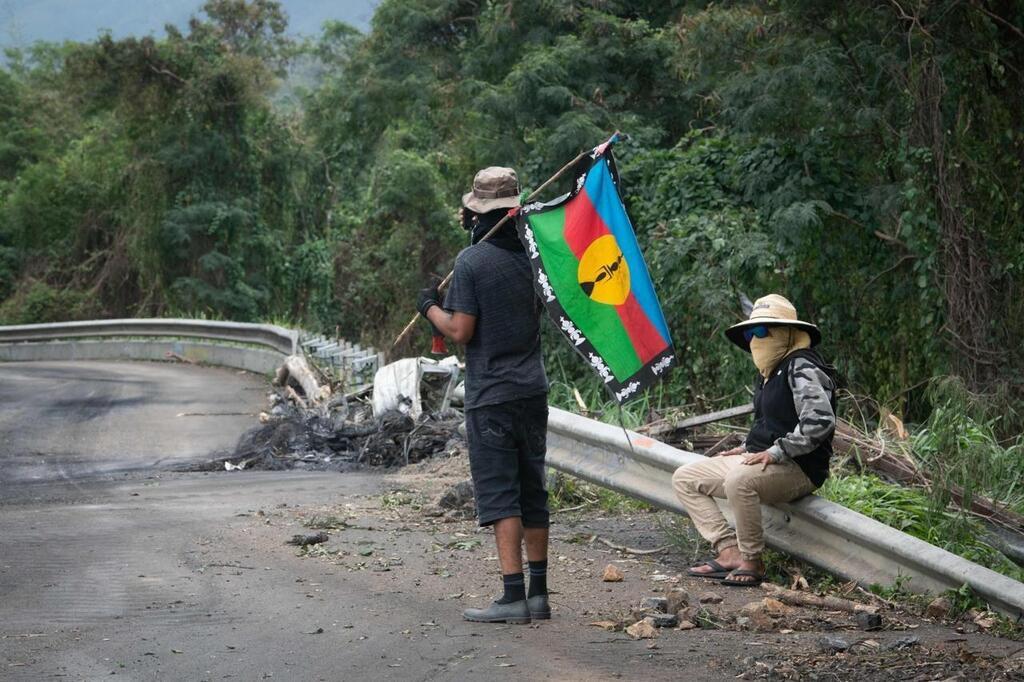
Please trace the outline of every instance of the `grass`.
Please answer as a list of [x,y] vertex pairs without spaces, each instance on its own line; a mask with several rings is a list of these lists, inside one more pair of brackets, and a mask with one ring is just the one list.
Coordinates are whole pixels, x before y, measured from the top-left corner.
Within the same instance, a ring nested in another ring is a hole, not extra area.
[[1003,504],[1018,514],[1024,514],[1024,485],[1021,480],[1024,469],[1024,437],[1019,430],[1020,418],[1010,404],[995,397],[970,393],[958,380],[945,378],[934,381],[929,393],[935,407],[928,420],[912,437],[910,444],[914,457],[933,479],[933,494],[936,504],[946,506],[950,500],[950,489],[955,485],[963,490],[966,505],[974,495],[981,495]]
[[381,505],[382,509],[393,510],[403,507],[408,507],[414,511],[419,510],[424,506],[424,499],[417,493],[411,491],[400,489],[396,489],[383,494],[381,497]]
[[899,530],[1024,583],[1024,570],[982,539],[986,536],[986,528],[980,520],[964,513],[937,506],[932,496],[926,491],[887,483],[872,475],[832,476],[819,491],[819,495]]
[[653,511],[653,507],[647,503],[560,472],[552,471],[549,480],[549,507],[552,512],[580,507],[602,511],[608,514],[646,512]]
[[305,526],[312,529],[323,530],[343,530],[347,528],[347,520],[343,517],[331,515],[314,515],[303,522]]

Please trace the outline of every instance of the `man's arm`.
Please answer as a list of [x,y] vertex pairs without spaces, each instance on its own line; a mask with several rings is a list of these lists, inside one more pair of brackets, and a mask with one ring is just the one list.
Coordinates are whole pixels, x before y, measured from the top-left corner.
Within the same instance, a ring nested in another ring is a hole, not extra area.
[[836,418],[830,402],[830,394],[835,389],[827,374],[808,360],[800,358],[792,363],[788,378],[799,420],[798,424],[794,430],[776,441],[768,450],[774,461],[781,462],[787,457],[798,457],[813,451],[834,434],[836,426]]
[[457,311],[451,312],[443,309],[438,305],[432,305],[427,311],[425,315],[438,331],[452,341],[461,345],[468,343],[475,333],[476,316]]
[[473,273],[469,265],[461,257],[456,260],[453,276],[443,306],[436,284],[421,290],[417,302],[417,309],[432,324],[435,329],[453,342],[464,345],[470,341],[474,334],[479,307],[475,294]]

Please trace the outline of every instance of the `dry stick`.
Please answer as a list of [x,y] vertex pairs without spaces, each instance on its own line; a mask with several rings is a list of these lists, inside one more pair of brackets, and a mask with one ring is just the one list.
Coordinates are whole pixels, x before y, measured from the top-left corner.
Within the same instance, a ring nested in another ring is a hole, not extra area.
[[771,583],[763,583],[762,588],[770,593],[772,597],[792,606],[808,606],[848,612],[856,612],[877,613],[877,607],[867,605],[836,597],[828,596],[820,597],[809,593],[786,589]]
[[553,514],[562,513],[566,513],[580,510],[595,503],[595,501],[589,501],[582,504],[571,507],[559,509],[555,509],[550,512]]
[[[526,203],[530,202],[568,170],[573,167],[594,150],[590,149],[582,152],[576,157],[561,168],[545,182],[527,197]],[[392,345],[392,350],[403,341],[418,321],[419,317],[417,312],[398,336]],[[492,228],[484,235],[480,241],[486,240],[493,236],[513,214],[507,214]],[[447,286],[455,273],[452,269],[437,287],[439,292]]]
[[613,549],[632,555],[650,555],[663,552],[668,549],[668,545],[648,550],[636,549],[614,543],[598,536],[594,535],[590,541],[591,543],[595,541],[600,542]]

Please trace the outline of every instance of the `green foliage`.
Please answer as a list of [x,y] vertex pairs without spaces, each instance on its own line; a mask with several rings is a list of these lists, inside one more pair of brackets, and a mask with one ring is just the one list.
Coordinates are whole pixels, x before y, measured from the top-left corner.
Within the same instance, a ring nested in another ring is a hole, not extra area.
[[1024,581],[1024,571],[996,549],[983,541],[986,534],[984,526],[976,518],[937,507],[926,492],[886,483],[871,475],[832,476],[817,493],[824,497],[904,532],[1020,581]]
[[[741,317],[739,298],[779,290],[826,333],[824,349],[852,387],[918,423],[943,401],[925,389],[934,375],[958,375],[974,393],[999,394],[1002,405],[1020,404],[1024,313],[1024,243],[1021,239],[1024,41],[1008,27],[1021,24],[1021,9],[942,0],[917,6],[909,20],[896,5],[818,3],[810,0],[716,3],[592,0],[568,3],[545,0],[382,0],[367,35],[336,21],[306,44],[288,40],[284,15],[273,0],[209,0],[185,30],[169,29],[165,37],[35,46],[0,69],[0,297],[4,321],[56,314],[46,306],[20,309],[38,282],[63,296],[82,295],[66,314],[121,315],[181,314],[248,320],[272,318],[343,333],[386,348],[412,312],[413,294],[431,275],[446,272],[465,239],[454,218],[459,198],[480,166],[512,165],[528,188],[536,187],[567,160],[619,128],[632,136],[617,148],[624,193],[681,358],[668,383],[622,416],[629,425],[668,405],[743,400],[752,373],[747,357],[723,341],[721,330]],[[544,335],[556,402],[571,406],[576,386],[590,407],[617,421],[589,371],[549,328]],[[305,85],[276,107],[277,85],[293,58],[302,60]],[[1021,424],[975,422],[1001,439]],[[981,477],[993,477],[1016,461],[1014,453]],[[422,334],[403,353],[426,343]]]
[[[1024,514],[1024,490],[1021,485],[1021,473],[1024,469],[1024,437],[1020,433],[1020,415],[1005,410],[1005,400],[973,395],[966,390],[961,381],[953,378],[942,378],[933,382],[930,391],[934,408],[927,422],[912,438],[912,449],[922,468],[931,474],[936,506],[944,507],[950,502],[954,488],[962,491],[963,505],[968,507],[975,496],[987,497],[1020,514]],[[1011,435],[1001,442],[999,432]]]
[[28,324],[83,319],[88,319],[93,316],[92,303],[85,292],[73,290],[58,290],[41,281],[27,281],[10,297],[0,305],[0,318],[10,324]]
[[560,472],[551,472],[549,476],[549,505],[552,511],[583,508],[591,509],[615,514],[622,513],[651,512],[653,508],[648,504],[639,500]]
[[[30,113],[26,124],[5,129],[5,141],[17,133],[23,141],[18,157],[0,155],[0,294],[19,292],[3,306],[3,322],[30,317],[19,301],[37,300],[42,289],[18,285],[18,281],[41,282],[51,289],[88,300],[90,316],[112,316],[172,313],[255,320],[274,315],[303,320],[311,303],[322,311],[329,286],[309,287],[309,278],[323,273],[324,233],[317,207],[307,203],[319,190],[307,168],[313,159],[294,123],[271,109],[266,95],[285,57],[284,19],[277,4],[269,1],[212,0],[204,5],[205,19],[194,18],[186,35],[172,29],[165,40],[102,37],[94,43],[37,49],[0,78],[0,89],[16,92],[15,108]],[[294,249],[301,264],[293,281],[288,257]],[[82,306],[65,306],[64,315],[78,315]]]

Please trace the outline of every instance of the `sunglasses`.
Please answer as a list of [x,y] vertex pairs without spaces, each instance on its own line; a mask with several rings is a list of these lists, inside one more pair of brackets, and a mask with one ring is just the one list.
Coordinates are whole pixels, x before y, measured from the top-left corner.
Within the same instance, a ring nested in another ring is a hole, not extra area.
[[743,336],[746,342],[750,343],[753,338],[765,338],[769,336],[769,328],[765,325],[758,325],[743,330]]

